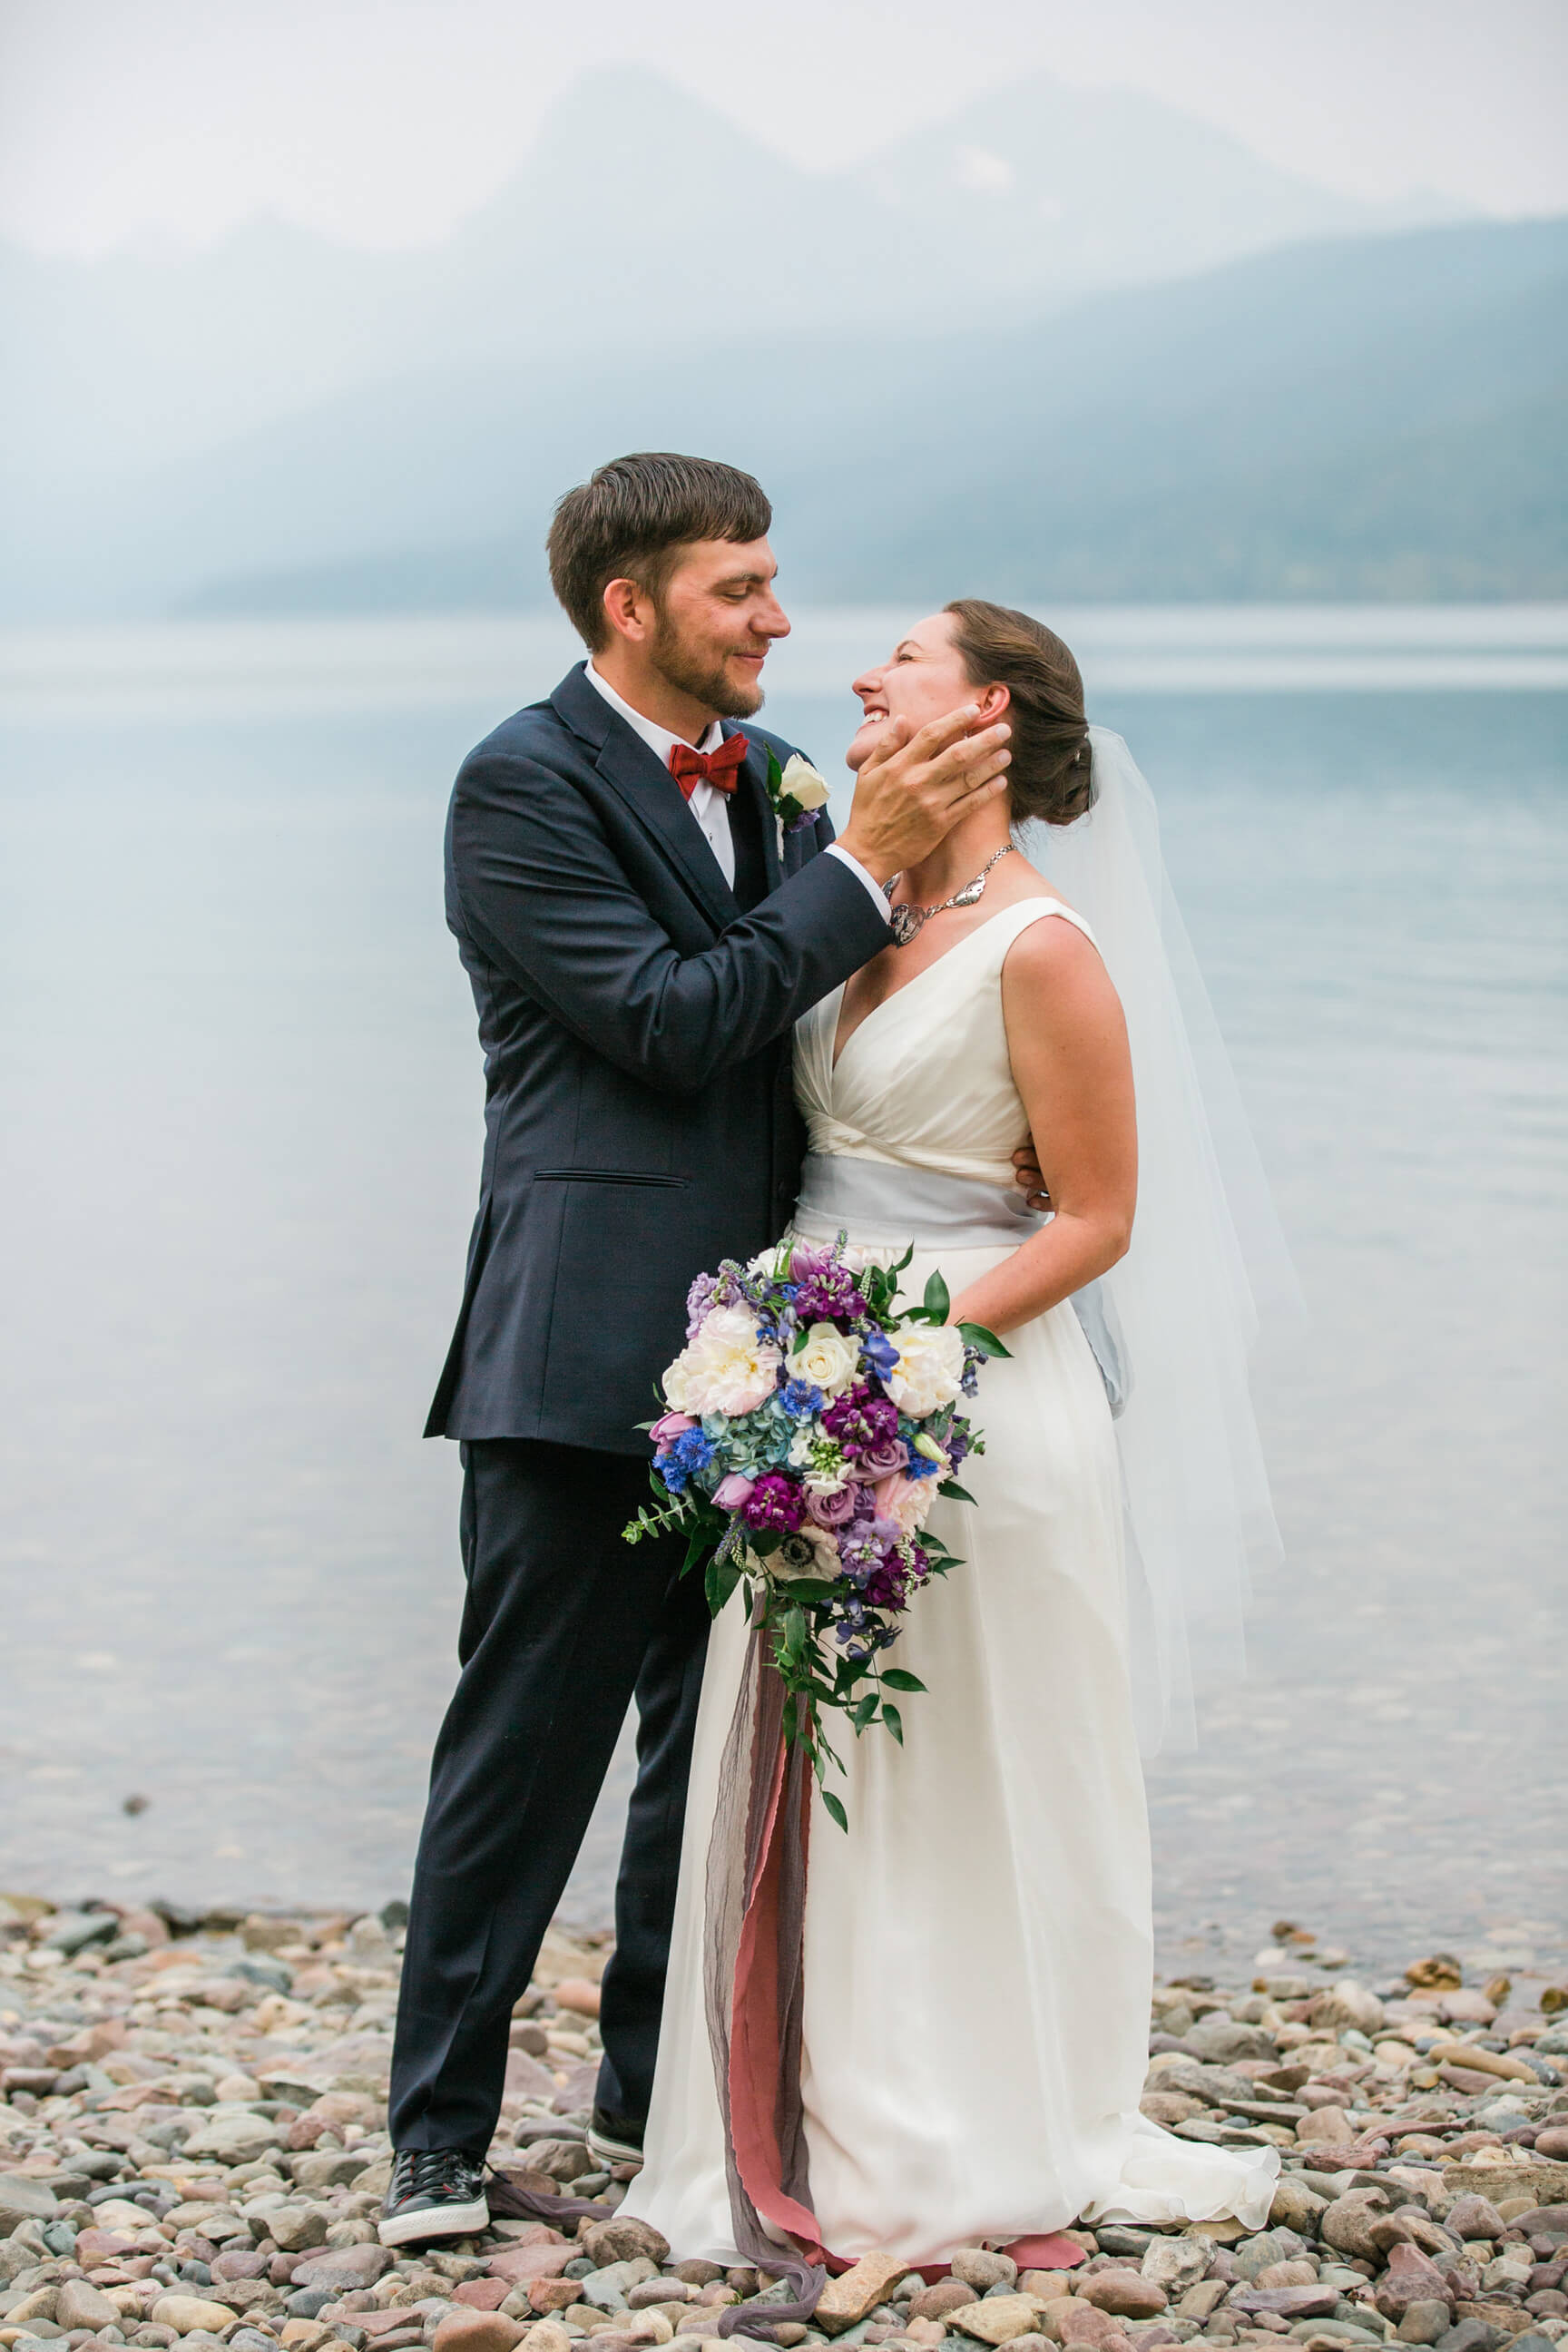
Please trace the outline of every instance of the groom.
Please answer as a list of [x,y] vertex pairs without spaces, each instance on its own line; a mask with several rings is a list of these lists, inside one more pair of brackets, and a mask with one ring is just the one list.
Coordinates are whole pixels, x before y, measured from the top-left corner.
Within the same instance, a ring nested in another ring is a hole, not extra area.
[[774,595],[769,503],[752,478],[713,461],[646,453],[610,462],[560,502],[548,542],[553,588],[590,652],[550,696],[508,719],[463,762],[451,800],[446,850],[447,918],[473,988],[487,1071],[486,1146],[462,1307],[426,1431],[462,1441],[461,1548],[467,1580],[458,1683],[436,1747],[406,1937],[389,2119],[396,2159],[380,2230],[384,2243],[467,2235],[487,2223],[483,2166],[500,2109],[511,2015],[567,1879],[631,1699],[638,1707],[637,1767],[616,1894],[616,1945],[601,1989],[604,2048],[589,2146],[603,2161],[637,2161],[649,2104],[708,1617],[700,1579],[681,1577],[679,1537],[625,1545],[620,1531],[647,1497],[649,1447],[635,1425],[654,1413],[657,1379],[683,1341],[688,1284],[725,1257],[747,1259],[779,1235],[794,1207],[805,1141],[791,1093],[790,1034],[795,1018],[889,943],[885,884],[1004,783],[1005,727],[966,736],[972,712],[928,728],[862,769],[842,842],[825,815],[783,839],[766,793],[766,751],[790,747],[754,726],[765,656],[790,625]]

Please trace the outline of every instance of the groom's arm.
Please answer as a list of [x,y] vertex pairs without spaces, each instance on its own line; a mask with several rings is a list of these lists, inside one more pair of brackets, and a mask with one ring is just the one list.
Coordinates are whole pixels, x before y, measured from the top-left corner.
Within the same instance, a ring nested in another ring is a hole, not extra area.
[[458,782],[449,824],[448,855],[458,914],[476,948],[595,1051],[647,1085],[677,1094],[695,1093],[718,1072],[755,1054],[889,942],[887,919],[857,874],[837,857],[817,856],[707,949],[683,955],[650,910],[621,863],[588,797],[542,762],[509,753],[487,752],[469,760]]

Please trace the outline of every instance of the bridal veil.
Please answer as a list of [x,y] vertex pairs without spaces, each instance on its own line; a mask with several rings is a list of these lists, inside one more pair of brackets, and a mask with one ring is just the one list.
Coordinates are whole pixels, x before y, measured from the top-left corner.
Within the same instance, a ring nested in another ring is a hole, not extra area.
[[1194,1693],[1243,1664],[1243,1615],[1255,1570],[1278,1559],[1280,1549],[1249,1388],[1248,1360],[1261,1326],[1300,1318],[1300,1295],[1227,1055],[1165,870],[1154,798],[1121,735],[1098,727],[1089,730],[1096,797],[1090,811],[1067,827],[1028,826],[1029,856],[1092,927],[1125,1011],[1136,1089],[1140,1160],[1139,1203],[1131,1249],[1098,1286],[1129,1378],[1117,1424],[1124,1491],[1134,1695],[1144,1752],[1194,1744]]

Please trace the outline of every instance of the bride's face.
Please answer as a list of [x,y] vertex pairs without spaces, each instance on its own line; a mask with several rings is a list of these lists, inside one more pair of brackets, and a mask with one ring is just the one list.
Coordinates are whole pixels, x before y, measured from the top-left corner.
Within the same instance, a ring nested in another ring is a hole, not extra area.
[[[881,730],[893,719],[907,719],[912,731],[971,701],[982,706],[981,724],[990,724],[1007,699],[1004,688],[978,690],[969,677],[956,643],[956,625],[952,616],[942,612],[918,623],[900,642],[887,661],[860,674],[851,689],[861,700],[865,716],[845,755],[849,769],[858,771],[870,755]],[[988,708],[991,696],[998,698],[997,710]]]

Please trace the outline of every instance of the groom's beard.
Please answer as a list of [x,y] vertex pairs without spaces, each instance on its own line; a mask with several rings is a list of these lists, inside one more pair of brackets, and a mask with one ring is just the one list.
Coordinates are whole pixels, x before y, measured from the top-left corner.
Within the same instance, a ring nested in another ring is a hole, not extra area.
[[721,718],[742,719],[752,717],[763,707],[764,697],[763,687],[734,682],[721,667],[706,663],[701,656],[685,650],[678,635],[660,615],[651,650],[652,664],[668,683],[689,695]]

